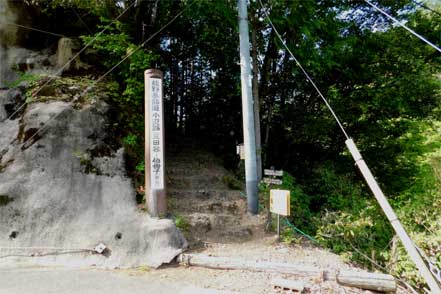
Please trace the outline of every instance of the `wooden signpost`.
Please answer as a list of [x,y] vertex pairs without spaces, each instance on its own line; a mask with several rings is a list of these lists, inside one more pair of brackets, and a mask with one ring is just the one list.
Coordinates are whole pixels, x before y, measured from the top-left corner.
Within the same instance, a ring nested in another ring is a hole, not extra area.
[[280,185],[283,183],[281,179],[277,179],[277,177],[282,177],[283,175],[283,170],[265,169],[264,170],[264,175],[270,177],[265,177],[261,180],[265,183],[269,185]]
[[267,184],[272,185],[280,185],[284,182],[283,181],[279,179],[269,178],[263,178],[262,181]]
[[264,175],[273,176],[283,176],[283,170],[266,169],[264,169]]
[[[290,191],[284,190],[270,190],[270,201],[268,215],[269,225],[272,221],[271,213],[275,213],[277,216],[277,230],[278,240],[280,240],[280,215],[284,215],[286,216],[290,215]],[[264,175],[267,176],[262,179],[262,182],[270,186],[273,185],[283,185],[283,180],[276,177],[283,177],[283,170],[274,170],[274,168],[270,169],[264,169]]]
[[161,71],[154,69],[145,70],[145,188],[147,207],[150,214],[155,217],[165,214],[167,209],[164,175],[165,173],[164,148],[164,137],[163,92],[162,82],[163,76]]

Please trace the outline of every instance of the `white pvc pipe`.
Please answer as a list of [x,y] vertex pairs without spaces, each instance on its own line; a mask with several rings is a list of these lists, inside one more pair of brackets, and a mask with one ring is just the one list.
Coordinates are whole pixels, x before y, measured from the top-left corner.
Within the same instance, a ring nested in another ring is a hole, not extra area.
[[367,165],[363,159],[358,149],[352,139],[345,140],[345,142],[356,163],[367,183],[392,226],[402,242],[406,250],[418,269],[421,275],[425,280],[431,289],[431,293],[437,294],[441,294],[441,289],[439,285],[423,260],[421,256],[416,249],[412,241],[399,220],[382,191]]

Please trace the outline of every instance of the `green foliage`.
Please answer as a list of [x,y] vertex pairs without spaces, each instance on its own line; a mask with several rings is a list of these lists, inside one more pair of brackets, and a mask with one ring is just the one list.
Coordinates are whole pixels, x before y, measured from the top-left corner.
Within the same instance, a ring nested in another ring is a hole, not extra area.
[[97,15],[105,13],[106,5],[106,1],[99,1],[77,0],[53,0],[49,1],[45,0],[23,0],[24,3],[39,6],[43,8],[46,12],[51,10],[55,10],[60,8],[69,9],[78,9],[87,11],[92,14]]
[[261,183],[259,187],[260,195],[262,195],[261,199],[263,202],[263,206],[269,209],[269,205],[270,189],[279,189],[286,190],[290,191],[290,195],[291,213],[290,219],[294,224],[299,226],[306,230],[311,229],[310,219],[312,215],[309,207],[310,201],[310,197],[303,192],[302,188],[298,185],[293,177],[288,173],[284,171],[282,181],[282,185],[270,185]]
[[136,135],[132,134],[128,134],[123,140],[124,144],[129,146],[133,146],[137,144],[138,138]]
[[302,237],[298,235],[299,234],[292,229],[293,228],[287,227],[282,229],[281,231],[281,235],[280,237],[283,242],[290,244],[300,244],[302,240]]
[[144,172],[145,170],[145,162],[143,161],[137,164],[135,169],[140,172]]
[[[412,186],[400,194],[395,201],[398,211],[398,215],[403,222],[407,229],[411,232],[411,236],[414,241],[437,266],[441,267],[441,223],[439,217],[439,212],[441,209],[441,176],[440,172],[441,162],[441,121],[415,121],[408,133],[403,136],[402,142],[407,148],[404,154],[416,161],[417,163],[416,173],[414,177]],[[395,273],[410,281],[421,289],[422,281],[412,263],[410,263],[404,248],[400,245],[395,255],[391,257],[391,261],[396,260],[391,267]]]
[[25,72],[21,72],[20,71],[19,76],[16,80],[12,82],[7,84],[7,87],[10,88],[14,88],[23,83],[29,84],[31,85],[37,83],[40,79],[41,77],[38,75],[31,73]]
[[[144,78],[143,74],[145,70],[149,68],[151,64],[157,57],[151,51],[143,49],[139,50],[127,33],[126,25],[118,21],[110,25],[109,20],[102,18],[101,20],[103,24],[99,27],[100,29],[107,28],[104,33],[90,36],[81,36],[85,44],[93,40],[92,47],[97,50],[102,55],[106,57],[102,59],[103,65],[109,68],[115,66],[117,61],[130,56],[125,63],[120,65],[117,76],[123,87],[123,95],[115,98],[115,102],[118,103],[122,110],[127,111],[122,113],[122,116],[129,115],[128,111],[130,107],[139,108],[144,98]],[[138,130],[139,125],[132,123],[128,124]]]
[[310,206],[309,208],[310,201],[310,197],[304,193],[303,189],[298,185],[293,177],[288,172],[284,172],[282,180],[283,180],[283,184],[280,187],[281,189],[290,191],[290,195],[291,213],[290,220],[296,225],[302,227],[305,231],[311,228],[309,220],[311,216]]
[[[338,253],[351,252],[356,249],[364,253],[369,257],[373,256],[378,262],[385,261],[382,255],[387,248],[389,242],[392,238],[392,232],[387,220],[386,220],[378,206],[370,201],[364,201],[364,209],[356,211],[349,210],[348,212],[335,211],[333,212],[326,212],[316,217],[315,222],[317,226],[317,237],[320,242]],[[369,260],[365,259],[356,252],[349,254],[349,258],[354,261],[372,266]]]
[[189,222],[182,216],[180,215],[176,215],[175,218],[175,224],[177,228],[184,232],[188,232],[191,226]]
[[243,182],[240,181],[235,177],[229,174],[224,176],[223,175],[222,182],[226,184],[229,189],[235,190],[239,190],[243,189]]
[[[393,199],[392,203],[396,210],[399,217],[415,242],[437,265],[441,267],[441,224],[439,220],[439,212],[441,208],[441,177],[439,172],[440,168],[441,148],[441,122],[435,121],[409,121],[409,131],[399,138],[399,142],[403,147],[402,160],[409,160],[415,163],[415,175],[412,181],[412,185]],[[419,276],[413,264],[409,259],[407,253],[400,243],[393,245],[393,231],[372,196],[364,196],[354,197],[346,206],[339,206],[335,211],[327,211],[313,218],[317,231],[317,235],[322,244],[331,248],[336,252],[344,254],[352,261],[364,264],[369,267],[378,268],[372,263],[372,259],[378,264],[389,269],[392,273],[403,278],[422,291],[423,282]],[[351,207],[351,203],[356,205]]]
[[[144,71],[149,68],[152,62],[159,57],[148,50],[143,48],[139,49],[133,42],[133,40],[128,33],[129,29],[125,23],[118,21],[112,23],[106,18],[102,16],[99,29],[107,28],[104,33],[81,37],[85,45],[93,40],[92,46],[102,57],[102,65],[106,68],[111,68],[115,66],[117,61],[127,58],[118,68],[116,78],[120,85],[121,91],[116,92],[111,101],[114,107],[118,109],[118,115],[117,119],[119,124],[125,127],[121,130],[124,137],[123,142],[126,148],[128,156],[128,163],[133,169],[131,175],[136,178],[135,182],[141,185],[143,182],[143,173],[145,169],[143,160],[144,156],[144,148],[143,144],[144,132],[144,115],[143,111],[144,91]],[[117,93],[122,91],[122,95]]]
[[341,210],[350,207],[354,210],[360,209],[363,205],[359,200],[364,198],[366,193],[359,184],[355,183],[353,178],[351,176],[337,173],[336,169],[330,164],[325,164],[314,170],[314,182],[312,182],[308,188],[308,190],[315,194],[312,198],[311,205],[314,207],[322,207],[331,210]]

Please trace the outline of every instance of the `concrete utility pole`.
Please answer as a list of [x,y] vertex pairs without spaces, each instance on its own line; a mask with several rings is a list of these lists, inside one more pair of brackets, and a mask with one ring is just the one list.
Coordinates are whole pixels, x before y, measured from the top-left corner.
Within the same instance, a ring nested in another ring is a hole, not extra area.
[[160,70],[150,69],[145,72],[145,191],[147,208],[151,216],[157,217],[166,213],[167,207],[164,176],[165,172],[164,151],[164,137],[163,92],[162,84],[163,74]]
[[245,152],[245,165],[246,187],[248,207],[248,212],[252,214],[258,214],[258,186],[256,164],[256,146],[253,103],[251,88],[250,57],[249,33],[247,11],[247,0],[238,0],[239,20],[240,48],[241,80],[242,101],[243,121],[244,146]]

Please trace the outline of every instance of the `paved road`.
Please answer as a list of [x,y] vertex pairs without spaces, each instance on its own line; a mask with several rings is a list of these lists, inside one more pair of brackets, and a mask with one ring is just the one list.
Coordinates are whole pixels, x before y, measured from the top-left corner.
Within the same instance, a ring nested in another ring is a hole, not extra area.
[[50,268],[16,268],[10,269],[4,268],[0,268],[0,294],[142,294],[226,294],[226,292],[215,290],[198,288],[184,283],[172,285],[150,279],[147,273],[141,276],[131,276],[125,272],[121,272],[97,270],[89,270]]

